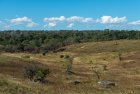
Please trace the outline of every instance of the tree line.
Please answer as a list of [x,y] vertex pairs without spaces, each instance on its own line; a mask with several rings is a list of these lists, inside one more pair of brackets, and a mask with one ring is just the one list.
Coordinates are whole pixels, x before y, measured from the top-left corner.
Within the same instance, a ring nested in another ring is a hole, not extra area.
[[103,41],[107,41],[125,39],[140,39],[140,31],[130,30],[112,30],[107,29],[103,30],[85,30],[81,31],[75,30],[56,30],[52,31],[38,30],[34,31],[28,30],[30,31],[24,30],[14,30],[0,31],[0,51],[11,52],[26,52],[39,53],[51,51],[55,51],[55,50],[65,46],[77,43],[92,42]]

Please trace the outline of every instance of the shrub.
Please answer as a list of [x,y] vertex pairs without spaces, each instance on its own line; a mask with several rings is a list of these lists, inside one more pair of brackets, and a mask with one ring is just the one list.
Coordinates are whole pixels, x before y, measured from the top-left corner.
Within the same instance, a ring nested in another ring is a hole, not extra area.
[[34,64],[30,64],[26,66],[25,67],[25,76],[32,81],[33,80],[36,73],[37,68]]
[[107,71],[108,69],[107,70],[107,65],[103,64],[102,67],[103,67],[103,71]]
[[101,74],[98,68],[96,67],[92,67],[92,71],[94,72],[97,77],[97,80],[100,80],[101,76]]
[[64,58],[66,66],[66,72],[67,74],[71,74],[72,72],[72,68],[73,58],[68,55],[67,54]]
[[41,54],[44,56],[47,54],[44,52]]
[[46,76],[48,76],[50,72],[49,69],[41,69],[37,70],[35,77],[35,81],[38,81],[43,82]]
[[43,68],[38,66],[33,63],[31,64],[26,66],[25,69],[25,76],[29,79],[31,80],[29,81],[33,81],[38,82],[36,81],[43,82],[45,78],[45,77],[49,75],[50,73],[49,69],[47,68]]
[[5,86],[6,85],[7,87],[8,83],[6,80],[0,80],[0,86]]
[[60,55],[60,58],[64,58],[64,55]]
[[66,54],[65,59],[69,59],[70,57],[71,56],[67,55]]
[[94,70],[92,71],[96,74],[98,81],[100,78],[100,72],[96,70]]

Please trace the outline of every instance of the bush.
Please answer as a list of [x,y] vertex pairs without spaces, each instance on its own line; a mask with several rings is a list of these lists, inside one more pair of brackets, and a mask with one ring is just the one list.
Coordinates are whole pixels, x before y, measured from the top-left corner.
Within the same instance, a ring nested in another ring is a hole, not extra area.
[[60,55],[60,58],[64,58],[64,55]]
[[43,82],[46,76],[49,75],[50,72],[49,69],[39,69],[37,72],[36,70],[35,81],[38,81]]
[[66,66],[66,72],[67,74],[71,74],[72,72],[72,68],[73,58],[68,55],[67,54],[64,58]]
[[107,65],[103,64],[102,67],[103,67],[103,71],[107,71],[108,69],[107,70]]
[[38,66],[34,64],[31,64],[25,67],[25,76],[32,81],[38,82],[36,81],[42,82],[46,79],[44,78],[50,74],[50,72],[48,68],[43,68]]
[[5,80],[0,80],[0,86],[7,86],[8,84],[9,83]]
[[46,54],[46,52],[43,52],[42,55],[45,56]]
[[71,56],[67,55],[66,54],[65,59],[69,59],[70,57]]
[[32,81],[33,80],[36,73],[37,68],[34,64],[30,64],[26,66],[25,67],[25,76]]

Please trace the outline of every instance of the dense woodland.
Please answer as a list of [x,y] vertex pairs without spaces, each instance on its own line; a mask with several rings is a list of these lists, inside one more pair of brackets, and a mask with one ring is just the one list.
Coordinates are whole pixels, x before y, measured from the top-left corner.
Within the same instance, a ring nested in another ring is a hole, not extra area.
[[67,45],[69,45],[77,43],[89,42],[104,41],[116,40],[125,39],[140,39],[140,31],[136,31],[132,30],[131,31],[123,30],[112,30],[107,29],[103,30],[85,30],[81,31],[75,30],[69,30],[51,31],[46,31],[42,30],[38,31],[28,31],[14,30],[4,31],[0,31],[0,51],[11,52],[26,52],[39,53],[51,51],[55,51],[58,49]]

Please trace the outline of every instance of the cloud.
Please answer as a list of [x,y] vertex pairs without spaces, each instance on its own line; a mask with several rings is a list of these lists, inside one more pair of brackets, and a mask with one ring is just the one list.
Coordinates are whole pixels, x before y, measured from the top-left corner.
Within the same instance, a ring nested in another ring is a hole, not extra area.
[[136,21],[130,22],[127,24],[134,25],[140,25],[140,20]]
[[72,17],[67,18],[67,21],[72,22],[82,22],[86,23],[89,22],[93,22],[93,18],[88,18],[76,16],[72,16]]
[[37,23],[32,22],[30,23],[29,24],[28,22],[27,27],[30,28],[34,27],[38,25]]
[[76,22],[78,25],[83,24],[85,24],[86,27],[87,23],[89,25],[93,25],[93,23],[96,24],[121,24],[127,21],[127,19],[124,15],[124,17],[117,17],[107,16],[103,16],[94,20],[94,18],[89,17],[75,16],[68,17],[62,16],[58,17],[53,17],[47,18],[49,17],[44,18],[45,26],[46,27],[50,28],[62,23],[70,24],[66,27],[70,28],[73,27]]
[[45,24],[44,27],[45,28],[46,27],[51,28],[56,26],[58,24],[54,23],[47,23],[49,24]]
[[61,23],[65,21],[67,19],[63,16],[59,16],[61,17],[54,17],[46,18],[48,17],[44,18],[44,22],[47,23],[43,26],[46,27],[50,28],[54,27],[59,23]]
[[[90,27],[91,28],[95,27],[96,28],[95,26],[99,27],[104,28],[104,27],[111,28],[123,28],[125,26],[135,25],[135,26],[140,25],[140,20],[137,21],[127,22],[127,18],[125,16],[123,17],[119,17],[115,16],[117,17],[107,16],[103,16],[99,18],[88,17],[76,16],[64,17],[66,16],[61,16],[57,17],[46,17],[43,19],[44,23],[44,27],[51,28],[58,26],[57,28],[71,28],[75,26],[76,23],[77,27],[78,28],[82,28],[80,27],[81,25],[83,29],[84,28],[88,27],[89,30],[89,25],[93,27]],[[2,28],[6,27],[7,28],[18,28],[13,26],[17,25],[21,25],[20,24],[24,25],[28,28],[31,28],[39,25],[39,24],[34,22],[32,19],[25,16],[23,17],[19,17],[17,16],[16,18],[12,19],[8,19],[0,20],[0,24]]]
[[73,26],[75,22],[76,23],[87,23],[95,21],[92,19],[94,18],[87,18],[78,16],[74,16],[68,17],[67,18],[63,16],[59,16],[61,17],[53,17],[47,18],[49,17],[44,18],[45,25],[44,26],[44,27],[48,27],[48,28],[56,26],[57,24],[64,23],[68,23],[70,24],[66,27],[70,27],[69,28]]
[[71,23],[66,27],[71,28],[74,26],[74,23]]
[[59,16],[61,17],[56,17],[44,18],[44,22],[48,23],[52,23],[53,21],[53,23],[66,22],[90,22],[94,20],[92,18],[88,18],[77,16],[72,16],[67,18],[63,16]]
[[99,20],[98,18],[96,22],[98,22],[104,24],[117,24],[122,23],[127,21],[127,18],[125,17],[119,17],[121,18],[117,17],[114,17],[114,18],[111,16],[102,16]]
[[30,23],[33,21],[27,17],[21,17],[23,18],[19,18],[11,19],[11,23],[15,24],[19,24]]
[[48,18],[44,18],[44,22],[50,23],[54,23],[61,22],[65,21],[65,17],[63,16],[59,16],[61,17],[54,17]]
[[28,27],[31,28],[37,26],[38,24],[32,21],[33,20],[27,17],[17,17],[19,18],[12,19],[11,18],[10,23],[16,25],[22,24],[25,24],[27,28]]
[[49,23],[48,25],[49,27],[53,27],[56,26],[56,23]]

